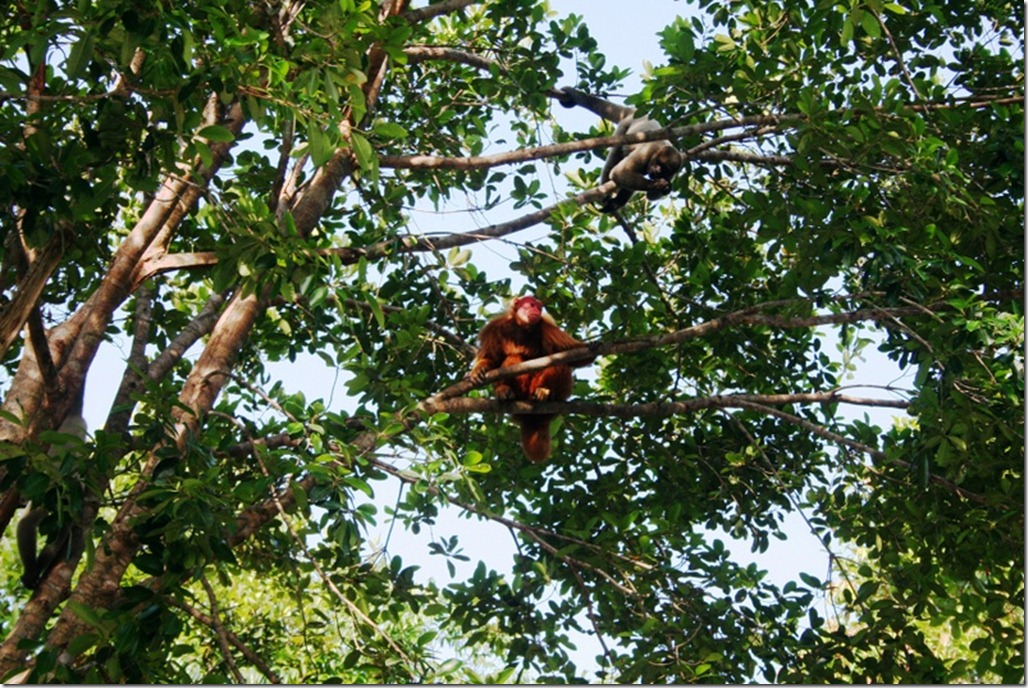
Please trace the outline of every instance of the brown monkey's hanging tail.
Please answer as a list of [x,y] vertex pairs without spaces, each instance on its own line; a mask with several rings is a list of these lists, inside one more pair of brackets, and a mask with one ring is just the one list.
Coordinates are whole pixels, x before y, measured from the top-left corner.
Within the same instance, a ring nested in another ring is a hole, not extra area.
[[551,455],[550,425],[555,416],[551,414],[527,414],[517,418],[521,428],[521,445],[526,458],[533,463],[545,462]]

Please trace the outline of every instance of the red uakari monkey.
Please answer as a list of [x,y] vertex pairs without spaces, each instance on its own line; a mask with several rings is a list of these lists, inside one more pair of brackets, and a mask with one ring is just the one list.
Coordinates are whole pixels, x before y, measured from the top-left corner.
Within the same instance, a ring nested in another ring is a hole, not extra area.
[[[560,329],[549,315],[543,313],[543,303],[533,296],[525,295],[513,300],[507,313],[492,319],[484,326],[479,336],[479,350],[469,377],[476,379],[489,370],[512,365],[585,345]],[[503,400],[542,401],[564,401],[571,395],[573,383],[570,366],[562,364],[496,382],[494,388],[496,397]],[[546,461],[551,454],[550,425],[556,414],[520,414],[515,417],[521,428],[521,443],[526,458],[535,463]],[[577,365],[584,365],[591,361],[585,361]]]

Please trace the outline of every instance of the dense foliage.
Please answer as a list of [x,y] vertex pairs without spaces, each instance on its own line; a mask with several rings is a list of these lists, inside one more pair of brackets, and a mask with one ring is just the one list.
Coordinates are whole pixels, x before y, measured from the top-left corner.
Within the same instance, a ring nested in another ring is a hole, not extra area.
[[[650,202],[639,194],[619,217],[598,213],[596,186],[613,127],[575,128],[553,99],[554,87],[620,94],[625,66],[608,64],[580,17],[559,15],[538,0],[448,1],[408,8],[408,1],[13,3],[0,30],[0,195],[3,199],[1,521],[6,526],[0,675],[34,681],[144,682],[291,681],[925,682],[1024,680],[1024,140],[1023,7],[1004,2],[701,2],[659,35],[664,58],[629,102],[667,124],[687,162],[668,198]],[[595,343],[600,358],[577,377],[576,399],[563,406],[554,459],[539,467],[524,461],[505,408],[463,379],[482,323],[521,291],[534,291],[569,332]],[[43,530],[84,522],[89,536],[85,556],[53,568],[35,593],[21,587],[11,539],[26,499],[53,512]],[[725,545],[730,536],[763,553],[798,513],[832,565],[779,586]],[[490,543],[432,532],[453,515],[486,521],[518,543],[509,569],[479,563],[444,581],[419,577],[415,563],[435,554],[454,564],[484,558]],[[85,381],[115,397],[84,445],[57,456],[46,449]],[[851,388],[851,375],[875,349],[900,371],[876,388]],[[373,536],[382,526],[427,535],[426,551],[393,551]],[[346,400],[313,398],[303,379],[339,373]],[[102,342],[117,343],[124,365],[114,374],[96,362]],[[599,650],[591,664],[573,646],[587,635]],[[270,367],[285,361],[300,371],[275,380]],[[884,408],[888,423],[863,413]]]

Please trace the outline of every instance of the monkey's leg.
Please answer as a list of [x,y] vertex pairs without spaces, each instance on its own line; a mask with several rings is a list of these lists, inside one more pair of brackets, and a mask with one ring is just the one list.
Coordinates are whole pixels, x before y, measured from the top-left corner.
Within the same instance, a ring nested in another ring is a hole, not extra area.
[[26,561],[25,570],[22,577],[22,583],[27,589],[35,590],[41,581],[57,562],[68,558],[68,553],[69,544],[74,540],[73,533],[77,526],[69,523],[63,527],[59,533],[51,540],[49,540],[30,567]]
[[37,560],[37,540],[38,526],[46,514],[46,510],[40,507],[33,508],[30,502],[27,512],[18,523],[16,530],[17,545],[23,568],[22,582],[28,588],[32,589],[39,576]]
[[533,399],[540,401],[544,400],[563,401],[571,395],[573,380],[570,367],[563,365],[558,365],[542,370],[532,378],[528,396]]

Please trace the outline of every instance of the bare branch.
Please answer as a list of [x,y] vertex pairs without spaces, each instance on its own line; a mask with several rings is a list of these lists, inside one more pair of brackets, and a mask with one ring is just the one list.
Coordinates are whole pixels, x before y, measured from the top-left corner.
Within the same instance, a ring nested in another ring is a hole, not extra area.
[[[364,248],[343,247],[318,250],[318,255],[335,255],[345,264],[354,264],[362,258],[369,260],[380,259],[392,254],[436,251],[481,242],[515,233],[544,222],[554,213],[569,204],[580,205],[600,200],[616,188],[615,182],[609,182],[510,221],[463,233],[448,234],[437,238],[408,236],[380,242]],[[145,278],[175,269],[214,265],[219,261],[214,252],[184,254],[171,254],[161,257],[150,263]]]
[[744,127],[777,125],[799,122],[806,118],[801,115],[784,115],[780,117],[760,115],[728,119],[625,135],[602,137],[594,137],[568,142],[510,151],[495,155],[460,158],[449,158],[427,155],[397,156],[382,156],[379,161],[382,168],[408,169],[444,169],[467,170],[486,168],[573,154],[579,152],[648,141],[683,138],[709,132]]
[[212,295],[205,305],[195,317],[155,359],[146,371],[151,380],[160,380],[195,342],[210,332],[217,320],[220,310],[227,298],[226,293]]
[[211,626],[226,664],[236,684],[241,685],[245,683],[230,649],[227,632],[220,619],[220,607],[214,590],[204,574],[200,574],[199,579],[207,595],[211,608]]
[[143,373],[147,366],[145,351],[152,321],[152,303],[155,289],[145,286],[138,291],[134,316],[134,333],[128,361],[105,424],[104,429],[108,432],[121,434],[127,438],[132,406],[132,395],[138,389]]
[[815,404],[849,404],[888,408],[905,409],[909,407],[909,402],[895,399],[875,399],[854,397],[833,391],[789,394],[728,394],[677,401],[664,401],[641,404],[623,404],[580,401],[558,402],[503,401],[490,398],[458,397],[436,402],[423,402],[419,409],[426,413],[446,413],[455,414],[478,413],[552,414],[556,413],[600,417],[632,418],[636,417],[659,418],[686,414],[709,408],[748,408],[756,404],[768,406]]
[[431,60],[447,61],[460,64],[464,64],[484,70],[489,70],[495,66],[500,66],[497,62],[487,57],[474,53],[453,48],[422,45],[404,47],[403,53],[407,55],[410,63],[415,64]]

